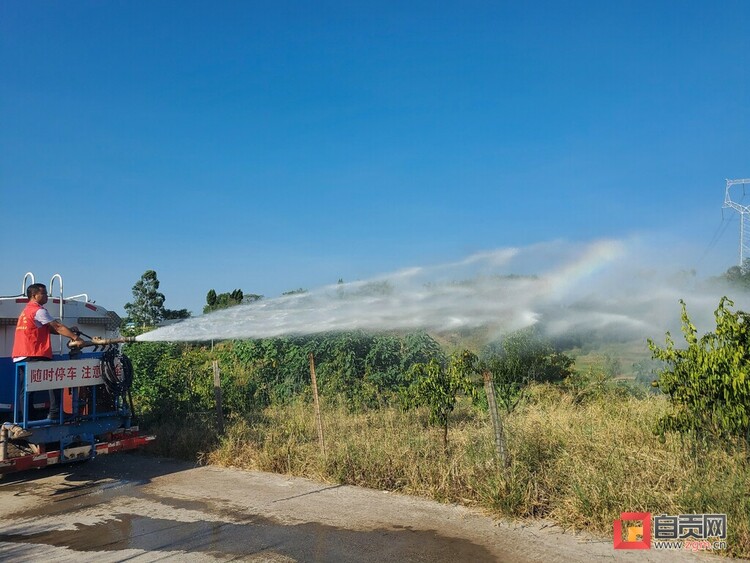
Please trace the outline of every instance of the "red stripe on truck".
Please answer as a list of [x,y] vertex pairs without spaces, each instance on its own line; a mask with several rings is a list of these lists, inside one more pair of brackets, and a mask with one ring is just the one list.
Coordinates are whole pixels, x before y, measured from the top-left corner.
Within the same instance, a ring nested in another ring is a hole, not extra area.
[[[0,462],[0,475],[34,468],[38,468],[60,463],[60,451],[52,451],[40,454],[33,454],[7,459]],[[100,455],[134,449],[144,446],[156,438],[152,435],[144,435],[134,434],[127,431],[123,433],[116,433],[112,435],[112,440],[108,442],[102,442],[95,444],[96,454]]]

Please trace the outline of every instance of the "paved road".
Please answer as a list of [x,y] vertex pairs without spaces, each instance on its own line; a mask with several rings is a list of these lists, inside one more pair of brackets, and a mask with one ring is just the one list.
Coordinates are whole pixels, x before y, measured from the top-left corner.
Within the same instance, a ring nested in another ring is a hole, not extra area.
[[192,464],[137,454],[106,455],[87,463],[7,476],[0,480],[0,560],[93,562],[124,561],[333,561],[337,562],[402,561],[428,562],[495,561],[683,561],[688,554],[657,552],[625,552],[613,550],[610,539],[592,540],[538,524],[523,526],[501,523],[469,509],[415,498],[354,487],[332,485],[272,474],[211,467],[196,467]]

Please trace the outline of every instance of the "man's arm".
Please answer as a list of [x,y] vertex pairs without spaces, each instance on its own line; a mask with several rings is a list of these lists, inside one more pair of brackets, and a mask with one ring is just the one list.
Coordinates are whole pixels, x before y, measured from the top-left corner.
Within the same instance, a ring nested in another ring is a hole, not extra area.
[[68,337],[71,341],[70,345],[77,345],[78,342],[82,343],[83,342],[79,335],[74,332],[69,328],[60,322],[55,320],[54,320],[49,323],[49,325],[54,333],[57,334]]

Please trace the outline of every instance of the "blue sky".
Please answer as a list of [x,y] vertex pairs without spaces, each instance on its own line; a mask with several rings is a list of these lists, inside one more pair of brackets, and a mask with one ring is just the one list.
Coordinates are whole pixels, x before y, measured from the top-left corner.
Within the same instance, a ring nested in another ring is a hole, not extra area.
[[56,271],[64,276],[66,294],[84,292],[119,313],[143,271],[156,269],[170,308],[200,311],[207,291],[239,289],[272,297],[290,289],[363,279],[400,268],[457,260],[474,252],[559,239],[579,241],[647,235],[669,255],[676,243],[690,249],[687,266],[715,275],[737,262],[738,218],[722,209],[725,178],[750,178],[750,2],[315,2],[3,1],[0,7],[0,235],[4,242],[0,295],[17,293],[26,270],[45,283]]

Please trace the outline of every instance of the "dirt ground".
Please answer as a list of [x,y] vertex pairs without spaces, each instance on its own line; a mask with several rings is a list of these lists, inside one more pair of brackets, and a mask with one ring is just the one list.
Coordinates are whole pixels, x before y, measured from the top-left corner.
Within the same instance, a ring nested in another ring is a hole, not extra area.
[[274,474],[201,466],[138,454],[105,455],[86,463],[5,476],[0,481],[0,560],[89,562],[128,561],[333,561],[337,562],[536,561],[729,561],[710,555],[663,551],[615,551],[611,539],[568,533],[544,523],[525,525],[498,521],[471,509],[412,497],[354,487],[326,484]]

